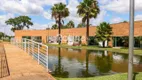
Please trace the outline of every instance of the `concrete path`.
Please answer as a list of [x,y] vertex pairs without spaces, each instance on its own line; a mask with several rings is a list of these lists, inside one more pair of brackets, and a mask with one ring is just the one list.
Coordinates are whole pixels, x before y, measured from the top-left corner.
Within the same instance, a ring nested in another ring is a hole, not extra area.
[[7,57],[8,64],[10,72],[10,76],[8,77],[7,77],[0,79],[1,80],[55,80],[55,78],[54,78],[48,73],[47,72],[45,68],[43,66],[39,65],[38,65],[37,61],[36,61],[30,56],[25,52],[19,48],[16,47],[16,46],[9,44],[4,44],[5,49]]

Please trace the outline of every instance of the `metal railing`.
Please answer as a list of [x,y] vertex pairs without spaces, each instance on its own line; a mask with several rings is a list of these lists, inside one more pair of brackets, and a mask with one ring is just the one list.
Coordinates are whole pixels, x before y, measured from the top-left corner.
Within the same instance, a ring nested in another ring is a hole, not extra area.
[[47,70],[48,71],[49,71],[48,68],[48,46],[43,44],[29,39],[24,38],[22,39],[11,39],[11,44],[15,45],[20,48],[24,50],[26,52],[33,57],[33,59],[37,60],[38,64],[40,64],[44,66]]

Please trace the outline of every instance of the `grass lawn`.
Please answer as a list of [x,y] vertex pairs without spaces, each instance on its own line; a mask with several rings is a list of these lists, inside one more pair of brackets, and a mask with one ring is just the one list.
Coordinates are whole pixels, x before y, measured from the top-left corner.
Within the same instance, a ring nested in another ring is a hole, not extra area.
[[[126,48],[119,48],[121,49],[117,48],[105,48],[94,46],[70,46],[66,44],[60,44],[62,45],[54,44],[46,44],[49,46],[53,46],[67,48],[80,49],[96,50],[105,50],[113,52],[124,53],[128,54],[128,49]],[[142,49],[135,49],[134,52],[135,55],[141,55],[142,57]]]
[[[94,77],[86,78],[55,78],[58,80],[127,80],[127,74],[126,73],[124,74],[117,74],[105,76]],[[142,73],[140,73],[136,76],[136,80],[142,80]]]

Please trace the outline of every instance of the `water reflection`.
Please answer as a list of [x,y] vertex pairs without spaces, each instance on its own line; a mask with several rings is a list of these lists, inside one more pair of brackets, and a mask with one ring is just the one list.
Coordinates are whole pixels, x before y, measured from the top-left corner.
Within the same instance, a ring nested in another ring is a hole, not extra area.
[[[127,72],[128,56],[127,54],[122,54],[109,52],[105,51],[89,50],[78,50],[63,48],[57,48],[53,47],[55,48],[49,48],[49,67],[52,72],[52,76],[53,75],[57,77],[88,77],[104,75]],[[140,56],[134,56],[134,70],[137,71],[142,72],[142,57]]]
[[101,55],[98,55],[96,53],[95,60],[95,65],[96,65],[99,72],[99,74],[107,73],[111,71],[111,69],[113,61],[112,54],[110,52],[108,53],[104,51],[98,51],[102,53],[97,53]]
[[89,77],[93,76],[93,75],[89,73],[89,57],[90,51],[87,51],[86,54],[86,66],[85,70],[82,70],[82,77]]
[[61,63],[61,48],[58,48],[58,63],[59,64],[55,65],[55,69],[52,74],[53,76],[60,77],[65,77],[63,78],[68,77],[69,73],[66,71],[64,71],[64,69]]

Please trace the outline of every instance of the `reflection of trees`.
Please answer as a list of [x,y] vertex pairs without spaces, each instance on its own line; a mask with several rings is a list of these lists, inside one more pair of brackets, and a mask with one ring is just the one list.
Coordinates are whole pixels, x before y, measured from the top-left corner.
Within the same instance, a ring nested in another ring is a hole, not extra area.
[[[128,55],[126,54],[121,54],[124,60],[128,60]],[[120,54],[119,53],[119,55],[120,55]]]
[[62,65],[61,64],[61,50],[62,49],[58,48],[58,65],[55,66],[55,70],[53,71],[52,75],[58,77],[68,77],[69,73],[66,71],[64,71],[64,69]]
[[104,51],[101,51],[101,55],[96,55],[95,58],[95,65],[96,65],[98,70],[99,70],[100,73],[106,73],[110,71],[112,66],[113,56],[112,58],[112,53],[108,52],[107,51],[107,55],[105,55]]
[[83,78],[84,77],[89,77],[94,76],[89,73],[89,55],[91,52],[91,50],[87,50],[86,55],[86,69],[82,71]]
[[139,64],[141,64],[142,62],[142,55],[140,58]]

